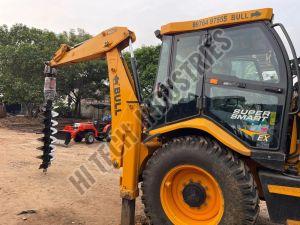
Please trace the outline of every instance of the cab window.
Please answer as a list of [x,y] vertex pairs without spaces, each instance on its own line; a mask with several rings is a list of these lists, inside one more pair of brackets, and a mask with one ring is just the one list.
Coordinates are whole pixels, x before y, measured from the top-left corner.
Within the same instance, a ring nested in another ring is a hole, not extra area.
[[164,36],[162,40],[158,70],[155,84],[154,85],[153,92],[151,98],[149,102],[150,106],[149,109],[149,113],[148,124],[149,128],[154,128],[152,127],[158,126],[165,123],[165,115],[167,108],[166,101],[158,94],[159,85],[163,84],[163,85],[167,86],[167,82],[169,70],[170,59],[170,55],[172,44],[172,37],[170,36]]
[[[171,72],[170,79],[172,87],[170,93],[169,97],[169,101],[167,117],[167,122],[170,122],[190,117],[199,114],[199,110],[197,106],[197,99],[200,95],[197,88],[202,74],[199,73],[198,68],[192,65],[189,60],[193,53],[197,53],[200,43],[203,32],[195,32],[193,33],[175,35],[174,39],[173,62],[171,68]],[[193,58],[195,64],[199,64],[199,55]],[[187,72],[182,68],[186,65],[189,69],[189,72]]]
[[[260,23],[254,23],[223,29],[223,35],[227,38],[231,40],[231,48],[219,59],[206,68],[205,73],[206,79],[205,92],[207,103],[205,114],[210,117],[243,141],[252,147],[267,149],[279,147],[280,133],[284,114],[286,83],[286,70],[284,64],[284,60],[276,41],[268,31],[264,24]],[[210,54],[210,47],[207,47],[207,54]],[[210,79],[218,80],[210,84]],[[209,32],[213,33],[213,30]]]
[[259,82],[272,83],[280,83],[280,70],[278,60],[278,58],[274,49],[274,45],[259,27],[250,26],[247,28],[242,28],[242,26],[237,28],[228,28],[223,30],[225,35],[232,41],[232,48],[226,53],[226,57],[223,57],[215,62],[207,72],[208,76],[220,76],[247,80]]

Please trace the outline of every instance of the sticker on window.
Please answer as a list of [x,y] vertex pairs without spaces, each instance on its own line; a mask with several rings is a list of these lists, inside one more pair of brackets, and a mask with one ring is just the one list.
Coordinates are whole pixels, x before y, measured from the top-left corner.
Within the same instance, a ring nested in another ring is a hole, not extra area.
[[270,111],[266,111],[248,110],[238,109],[234,109],[234,110],[230,118],[231,119],[236,120],[253,121],[264,121],[270,117],[271,112]]

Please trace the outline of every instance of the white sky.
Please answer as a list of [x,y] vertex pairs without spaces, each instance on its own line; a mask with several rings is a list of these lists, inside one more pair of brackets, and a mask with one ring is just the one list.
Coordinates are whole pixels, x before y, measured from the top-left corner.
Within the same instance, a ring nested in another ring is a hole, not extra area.
[[270,7],[274,8],[275,18],[274,22],[280,22],[284,24],[288,31],[296,47],[299,56],[300,54],[300,0],[243,0],[184,0],[179,1],[173,0],[68,0],[0,0],[0,24],[6,24],[10,26],[16,23],[22,23],[26,25],[49,30],[59,32],[73,28],[82,28],[87,32],[94,35],[112,26],[127,26],[136,33],[138,46],[145,44],[146,45],[160,43],[154,36],[154,31],[160,28],[160,26],[169,22],[198,19],[223,13],[266,7]]

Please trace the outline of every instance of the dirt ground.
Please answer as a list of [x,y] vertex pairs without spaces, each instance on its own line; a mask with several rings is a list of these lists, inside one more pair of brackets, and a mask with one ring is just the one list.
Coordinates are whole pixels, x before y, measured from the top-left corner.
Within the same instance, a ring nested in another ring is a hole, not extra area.
[[[85,143],[73,144],[67,148],[60,146],[57,147],[56,158],[53,164],[49,169],[47,174],[42,173],[38,168],[40,160],[35,157],[41,153],[34,149],[41,144],[36,140],[40,136],[25,129],[19,131],[2,127],[0,129],[0,225],[65,225],[69,224],[82,225],[114,225],[119,224],[121,202],[119,196],[119,180],[118,171],[112,170],[104,171],[99,169],[91,158],[98,148],[108,148],[104,143],[96,143],[92,145],[86,145]],[[81,195],[71,182],[70,177],[77,179],[76,173],[83,176],[87,188],[81,183],[85,193]],[[269,222],[267,211],[264,202],[261,205],[261,212],[257,225],[274,225]],[[147,224],[142,208],[140,200],[138,198],[136,216],[137,220],[137,224]],[[34,210],[34,213],[17,215],[24,210]],[[107,170],[109,168],[104,162],[103,164]]]

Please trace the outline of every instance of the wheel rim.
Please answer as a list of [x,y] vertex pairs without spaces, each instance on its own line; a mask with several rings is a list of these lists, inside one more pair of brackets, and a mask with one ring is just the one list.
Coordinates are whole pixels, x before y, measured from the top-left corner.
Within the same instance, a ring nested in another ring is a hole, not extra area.
[[94,140],[94,138],[91,134],[88,138],[89,142],[93,142]]
[[[182,165],[174,168],[168,172],[161,183],[160,194],[161,203],[165,213],[171,222],[176,225],[181,225],[186,224],[191,225],[198,224],[205,224],[210,225],[217,224],[220,222],[224,212],[224,201],[222,191],[218,183],[211,174],[199,167],[191,165]],[[194,201],[191,197],[195,197]]]

